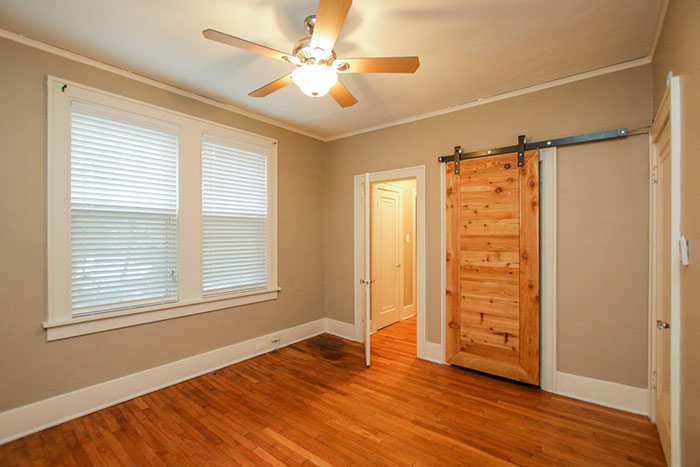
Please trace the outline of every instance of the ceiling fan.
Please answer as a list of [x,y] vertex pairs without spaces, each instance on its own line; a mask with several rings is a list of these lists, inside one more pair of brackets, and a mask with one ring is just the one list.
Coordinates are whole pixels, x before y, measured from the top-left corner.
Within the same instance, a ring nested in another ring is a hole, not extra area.
[[308,16],[303,23],[310,35],[298,40],[293,47],[292,54],[288,54],[211,29],[204,30],[203,34],[205,38],[284,61],[297,66],[292,72],[250,93],[251,97],[264,97],[294,82],[304,94],[313,97],[320,97],[329,93],[341,107],[348,107],[358,103],[357,99],[348,91],[338,79],[338,73],[414,73],[420,65],[418,57],[394,57],[338,59],[333,48],[353,0],[320,0],[317,14]]

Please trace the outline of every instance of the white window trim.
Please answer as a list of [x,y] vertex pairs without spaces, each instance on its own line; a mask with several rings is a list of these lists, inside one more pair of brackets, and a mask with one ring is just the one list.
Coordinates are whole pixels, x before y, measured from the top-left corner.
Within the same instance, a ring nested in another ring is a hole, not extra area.
[[[279,292],[277,270],[277,140],[237,129],[48,75],[47,80],[47,291],[48,304],[46,319],[43,324],[49,341],[239,306],[276,299]],[[73,99],[161,121],[180,128],[179,161],[179,298],[177,302],[101,313],[73,318],[70,304],[70,247],[69,240],[70,218],[70,103]],[[268,252],[268,287],[260,290],[223,295],[202,297],[201,281],[201,143],[203,134],[253,145],[266,150],[268,154],[269,191]]]

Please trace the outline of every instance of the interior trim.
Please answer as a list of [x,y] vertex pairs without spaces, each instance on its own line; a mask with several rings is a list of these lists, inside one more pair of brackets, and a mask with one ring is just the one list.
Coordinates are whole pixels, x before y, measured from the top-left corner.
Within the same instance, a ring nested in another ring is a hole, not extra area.
[[[651,55],[644,57],[546,82],[492,96],[481,98],[462,104],[397,120],[384,124],[325,137],[289,124],[266,117],[172,85],[73,52],[38,41],[4,29],[0,29],[0,37],[8,39],[47,52],[126,77],[220,108],[287,130],[322,141],[327,142],[438,116],[550,88],[627,69],[645,65],[651,63]],[[654,52],[658,38],[656,38],[651,52]]]
[[262,290],[239,293],[239,294],[221,297],[210,297],[188,303],[184,302],[168,303],[118,312],[112,312],[100,313],[74,319],[70,321],[58,322],[45,321],[43,325],[47,333],[47,341],[53,341],[83,335],[177,318],[277,299],[280,287],[273,287]]
[[647,398],[647,388],[640,388],[617,383],[561,372],[557,372],[556,377],[557,394],[596,404],[642,415],[648,415]]
[[330,318],[326,318],[326,326],[325,328],[327,333],[344,339],[352,341],[357,342],[355,335],[355,329],[353,324],[340,321]]
[[[351,325],[326,318],[321,318],[316,320],[260,336],[162,365],[35,402],[0,413],[0,445],[30,434],[146,394],[271,351],[315,336],[331,330],[337,330],[339,325],[347,330]],[[273,338],[281,338],[277,346],[272,342]]]
[[540,239],[541,249],[540,253],[541,269],[540,311],[541,315],[541,342],[540,386],[544,391],[557,392],[557,240],[557,147],[540,150],[539,156],[540,160]]
[[535,92],[583,80],[636,67],[645,65],[651,63],[651,57],[645,57],[585,72],[527,87],[487,97],[481,98],[465,103],[439,110],[397,120],[388,123],[331,136],[324,139],[327,142],[348,137],[392,127],[459,111]]
[[445,357],[442,344],[427,341],[425,344],[425,360],[440,364],[447,364],[444,357]]
[[364,342],[363,320],[364,312],[364,286],[360,282],[364,275],[363,258],[365,251],[362,244],[363,230],[362,218],[363,214],[362,201],[360,194],[367,175],[370,183],[404,179],[415,178],[417,194],[416,205],[416,303],[417,331],[416,354],[418,358],[425,359],[427,338],[426,297],[426,226],[425,222],[426,208],[425,165],[355,175],[353,182],[354,187],[353,202],[353,247],[354,317],[355,341]]
[[144,83],[203,103],[227,110],[240,115],[306,136],[322,141],[326,141],[323,137],[314,133],[280,121],[254,113],[200,94],[195,93],[155,79],[88,57],[6,30],[0,28],[0,37],[7,39],[65,58]]

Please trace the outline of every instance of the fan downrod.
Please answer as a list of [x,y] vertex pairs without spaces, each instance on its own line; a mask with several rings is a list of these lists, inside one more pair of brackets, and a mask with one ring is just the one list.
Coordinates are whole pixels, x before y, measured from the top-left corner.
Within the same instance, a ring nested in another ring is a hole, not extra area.
[[316,64],[331,65],[337,57],[334,49],[324,58],[320,58],[317,51],[312,50],[310,45],[316,21],[316,15],[308,15],[304,21],[304,26],[309,34],[296,42],[292,50],[292,57],[298,59],[298,63],[292,62],[297,65],[302,64]]
[[304,26],[309,33],[309,35],[312,35],[316,22],[316,15],[308,15],[304,20]]

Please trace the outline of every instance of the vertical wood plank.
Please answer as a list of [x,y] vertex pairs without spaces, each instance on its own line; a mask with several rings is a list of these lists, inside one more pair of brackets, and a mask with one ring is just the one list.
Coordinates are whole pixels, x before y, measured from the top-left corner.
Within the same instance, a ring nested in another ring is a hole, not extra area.
[[[463,161],[460,176],[454,176],[452,165],[446,167],[446,247],[447,251],[446,352],[449,363],[532,384],[539,385],[539,163],[538,150],[525,153],[525,166],[517,167],[517,154],[513,153]],[[510,291],[512,298],[502,296]]]
[[532,384],[539,385],[540,305],[540,290],[539,213],[540,209],[539,184],[539,156],[538,151],[532,151],[525,154],[525,164],[520,171],[520,322],[520,365],[531,379]]
[[454,164],[448,162],[445,166],[446,194],[445,218],[446,226],[446,288],[445,292],[446,320],[446,329],[445,358],[448,363],[460,350],[460,230],[459,175],[454,173]]

